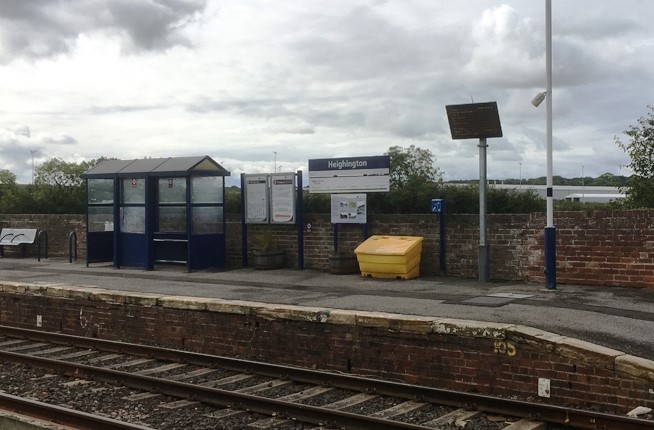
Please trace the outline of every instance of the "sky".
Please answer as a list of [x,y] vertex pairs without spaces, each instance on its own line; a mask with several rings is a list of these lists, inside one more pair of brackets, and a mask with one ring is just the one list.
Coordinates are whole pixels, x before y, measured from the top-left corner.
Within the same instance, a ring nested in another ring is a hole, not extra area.
[[[431,151],[445,180],[479,179],[477,140],[451,140],[445,105],[497,101],[504,137],[488,139],[488,178],[528,178],[546,176],[546,103],[535,109],[529,101],[546,87],[545,36],[545,0],[327,0],[29,0],[1,0],[0,5],[0,168],[15,172],[19,183],[30,183],[33,166],[56,157],[72,163],[109,156],[121,159],[208,155],[231,171],[233,185],[242,173],[308,170],[308,159],[383,155],[391,146],[414,146]],[[654,86],[654,3],[650,0],[552,0],[553,81],[553,174],[569,177],[630,174],[627,157],[614,141],[648,112]]]

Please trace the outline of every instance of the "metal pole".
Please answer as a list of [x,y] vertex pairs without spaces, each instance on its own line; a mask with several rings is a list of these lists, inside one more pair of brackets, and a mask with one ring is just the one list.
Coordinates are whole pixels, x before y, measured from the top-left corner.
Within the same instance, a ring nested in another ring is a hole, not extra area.
[[244,266],[248,266],[248,245],[247,230],[246,215],[246,201],[245,197],[246,187],[246,183],[245,174],[241,172],[241,230],[242,264]]
[[488,261],[488,257],[486,217],[487,209],[486,203],[487,199],[487,146],[486,138],[480,138],[479,143],[479,171],[480,175],[479,184],[479,212],[480,216],[479,223],[479,249],[478,256],[479,282],[487,282],[489,278]]
[[297,195],[296,216],[297,218],[298,246],[298,269],[303,270],[304,268],[304,217],[303,198],[303,194],[302,171],[298,170],[296,173]]
[[[446,261],[446,249],[445,226],[445,214],[444,207],[442,211],[439,215],[439,236],[440,246],[439,265],[441,274],[447,274]],[[443,202],[444,205],[444,199]]]
[[546,0],[546,91],[547,95],[546,100],[547,130],[547,178],[546,182],[547,192],[547,223],[544,231],[545,275],[547,289],[556,289],[556,233],[553,220],[553,177],[552,134],[552,31],[551,0]]

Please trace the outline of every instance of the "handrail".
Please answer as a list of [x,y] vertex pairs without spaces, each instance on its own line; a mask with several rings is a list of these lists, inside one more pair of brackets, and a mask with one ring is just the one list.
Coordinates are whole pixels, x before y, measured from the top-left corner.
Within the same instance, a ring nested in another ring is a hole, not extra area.
[[74,257],[75,261],[77,261],[78,255],[77,240],[77,236],[75,231],[71,231],[69,234],[68,238],[69,242],[69,263],[73,263],[73,249],[74,251]]
[[36,239],[37,243],[37,261],[41,261],[41,238],[44,234],[45,238],[45,259],[48,259],[48,237],[47,232],[42,230],[38,230]]

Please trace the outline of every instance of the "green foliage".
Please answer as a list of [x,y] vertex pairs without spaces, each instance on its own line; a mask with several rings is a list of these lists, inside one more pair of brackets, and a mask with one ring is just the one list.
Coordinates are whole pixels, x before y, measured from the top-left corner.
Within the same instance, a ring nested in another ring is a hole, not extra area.
[[37,211],[41,213],[84,213],[86,208],[86,194],[85,183],[80,177],[83,173],[96,164],[97,160],[79,163],[67,162],[60,158],[52,158],[35,169],[35,186],[34,195]]
[[330,213],[331,209],[331,198],[329,194],[323,194],[309,193],[308,191],[303,193],[303,205],[305,213]]
[[570,201],[563,200],[559,201],[555,201],[554,206],[556,211],[587,211],[600,210],[623,209],[627,207],[626,202],[619,200],[601,203],[597,202],[588,202]]
[[616,135],[615,140],[616,144],[630,156],[631,161],[628,165],[634,173],[629,182],[627,192],[627,203],[632,207],[654,207],[654,107],[648,106],[649,111],[646,116],[643,116],[638,119],[638,125],[633,125],[623,132],[630,139],[626,142],[622,141]]
[[232,186],[225,189],[225,212],[229,214],[241,214],[241,196],[240,187]]
[[10,171],[6,169],[2,169],[1,171],[0,169],[0,185],[5,186],[9,186],[16,185],[16,175]]
[[433,155],[430,150],[416,147],[413,145],[407,148],[395,146],[389,148],[386,154],[390,157],[390,183],[391,189],[403,189],[415,187],[425,183],[433,182],[441,179],[442,173],[434,164],[435,160]]
[[[387,193],[368,193],[368,212],[376,214],[422,214],[431,213],[431,200],[436,197],[445,199],[445,213],[479,213],[479,189],[478,184],[445,184],[441,182],[425,182],[421,186],[406,190],[392,190]],[[532,191],[524,191],[497,189],[488,187],[488,213],[531,213],[545,210],[545,201]],[[330,213],[330,194],[310,194],[305,191],[304,198],[305,213]]]
[[487,206],[488,213],[529,213],[543,211],[546,209],[546,201],[539,197],[537,193],[532,190],[527,190],[523,191],[519,190],[502,189],[489,187],[487,196],[488,196]]

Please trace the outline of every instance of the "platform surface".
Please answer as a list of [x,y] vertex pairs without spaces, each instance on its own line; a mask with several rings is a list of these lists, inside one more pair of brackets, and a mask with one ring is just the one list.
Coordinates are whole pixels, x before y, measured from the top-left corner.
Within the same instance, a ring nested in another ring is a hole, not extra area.
[[44,260],[1,258],[0,263],[0,280],[5,281],[83,286],[133,292],[202,297],[341,309],[375,311],[525,325],[601,345],[650,360],[654,359],[654,289],[648,289],[570,285],[558,285],[556,290],[548,290],[542,285],[517,282],[480,282],[468,279],[434,276],[405,280],[364,278],[359,275],[334,275],[324,271],[286,269],[265,271],[243,268],[234,270],[185,273],[183,268],[172,266],[156,266],[154,271],[124,268],[116,269],[109,265],[91,265],[88,269],[83,261],[70,264],[67,260]]

